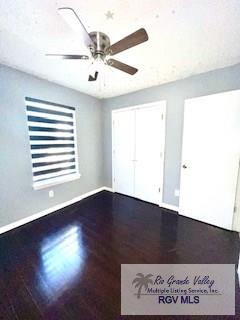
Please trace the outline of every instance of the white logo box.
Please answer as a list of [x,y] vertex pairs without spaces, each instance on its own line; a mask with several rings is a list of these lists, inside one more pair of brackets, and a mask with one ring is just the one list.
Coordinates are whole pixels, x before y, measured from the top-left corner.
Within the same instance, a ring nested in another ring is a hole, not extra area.
[[121,314],[124,315],[235,315],[235,264],[121,264]]

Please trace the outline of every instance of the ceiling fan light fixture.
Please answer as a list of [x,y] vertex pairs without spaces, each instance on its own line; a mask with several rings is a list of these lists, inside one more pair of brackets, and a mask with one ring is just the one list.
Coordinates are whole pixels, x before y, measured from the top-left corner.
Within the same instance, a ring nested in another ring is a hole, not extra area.
[[73,60],[86,60],[91,59],[91,63],[89,67],[89,81],[96,81],[99,73],[104,80],[105,76],[105,65],[112,67],[126,73],[130,75],[134,75],[138,70],[137,68],[133,67],[122,62],[114,59],[109,59],[109,55],[112,56],[116,54],[131,48],[140,44],[148,40],[148,35],[145,29],[141,28],[115,43],[111,45],[109,37],[105,33],[98,31],[88,32],[76,13],[72,8],[66,7],[62,7],[58,9],[59,13],[65,21],[72,29],[78,33],[78,36],[80,36],[83,43],[88,50],[90,57],[88,55],[70,54],[48,54],[48,56],[59,56],[64,59]]
[[101,73],[102,69],[103,71],[104,66],[104,62],[101,55],[97,55],[96,60],[95,58],[94,64],[95,70]]

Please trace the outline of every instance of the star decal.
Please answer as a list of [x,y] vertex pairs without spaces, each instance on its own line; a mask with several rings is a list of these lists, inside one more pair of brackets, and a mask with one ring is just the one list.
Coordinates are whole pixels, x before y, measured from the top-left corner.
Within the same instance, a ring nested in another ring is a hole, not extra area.
[[106,19],[109,19],[107,20],[112,19],[113,19],[114,13],[110,11],[108,11],[105,13]]

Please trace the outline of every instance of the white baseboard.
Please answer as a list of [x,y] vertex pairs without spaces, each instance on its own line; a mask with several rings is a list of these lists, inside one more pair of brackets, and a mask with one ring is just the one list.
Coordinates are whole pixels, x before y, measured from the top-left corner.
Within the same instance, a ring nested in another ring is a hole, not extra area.
[[[164,208],[174,211],[179,212],[179,207],[177,206],[172,205],[162,202],[161,202],[159,206],[163,208]],[[103,190],[106,190],[110,192],[114,192],[113,189],[113,188],[108,187],[104,187],[105,189]]]
[[[162,202],[161,202],[159,206],[163,208],[164,208],[174,211],[179,212],[179,207],[177,206],[172,205]],[[106,189],[103,189],[110,192],[114,192],[113,189],[114,188],[107,187],[103,187]]]
[[113,192],[113,188],[108,187],[104,187],[104,190],[111,192]]
[[[81,195],[70,200],[54,206],[52,207],[27,217],[14,222],[2,227],[0,227],[0,234],[4,233],[8,231],[35,220],[54,212],[68,206],[77,202],[81,200],[97,193],[105,190],[113,193],[113,189],[109,187],[104,186]],[[175,211],[179,212],[179,207],[171,205],[165,203],[161,203],[160,206],[161,207]]]
[[179,207],[177,206],[172,205],[162,202],[159,206],[163,208],[178,212],[179,212]]
[[4,233],[12,229],[16,228],[20,226],[28,223],[44,216],[75,203],[83,199],[95,194],[104,190],[111,191],[112,191],[111,188],[105,187],[101,187],[97,189],[96,189],[81,195],[70,200],[54,206],[52,207],[32,215],[14,222],[2,227],[0,227],[0,234]]

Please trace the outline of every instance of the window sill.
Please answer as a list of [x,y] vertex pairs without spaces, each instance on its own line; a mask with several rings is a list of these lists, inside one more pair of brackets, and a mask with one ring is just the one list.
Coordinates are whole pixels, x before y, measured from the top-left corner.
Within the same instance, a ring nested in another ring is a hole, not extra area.
[[50,187],[72,181],[79,179],[81,176],[81,174],[73,174],[75,175],[70,175],[64,178],[63,177],[55,180],[55,181],[44,182],[40,182],[37,184],[33,185],[33,189],[36,190],[38,190]]

